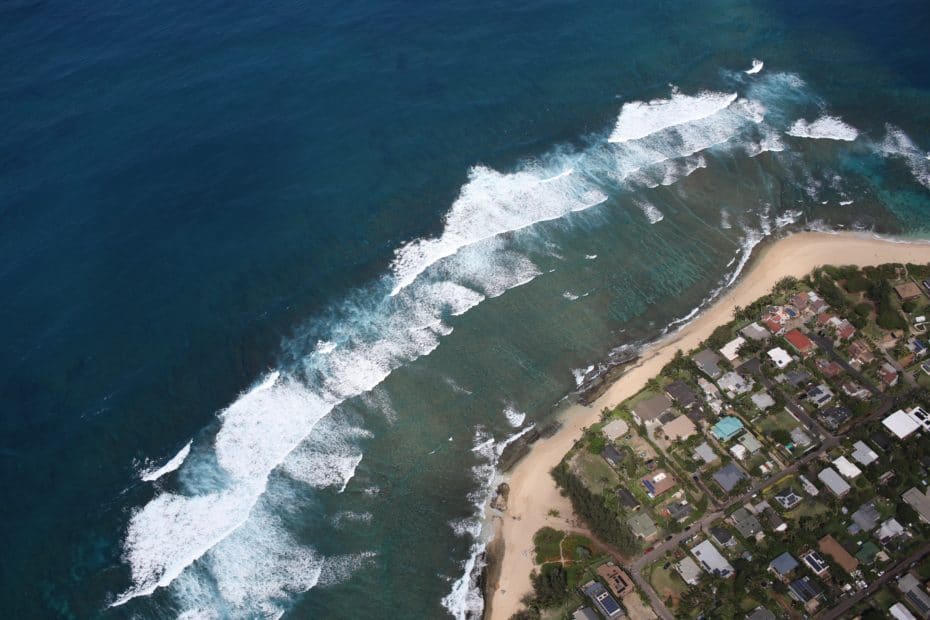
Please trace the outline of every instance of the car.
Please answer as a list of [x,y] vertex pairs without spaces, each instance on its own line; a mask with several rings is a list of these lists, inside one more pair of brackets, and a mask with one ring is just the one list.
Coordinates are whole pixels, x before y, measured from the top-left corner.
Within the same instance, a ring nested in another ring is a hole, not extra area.
[[673,535],[669,535],[664,539],[667,541],[671,540],[673,537]]
[[668,569],[670,565],[670,562],[666,562],[663,566],[663,569]]
[[643,553],[646,554],[647,554],[654,550],[654,548],[655,547],[651,546],[647,548],[646,548]]

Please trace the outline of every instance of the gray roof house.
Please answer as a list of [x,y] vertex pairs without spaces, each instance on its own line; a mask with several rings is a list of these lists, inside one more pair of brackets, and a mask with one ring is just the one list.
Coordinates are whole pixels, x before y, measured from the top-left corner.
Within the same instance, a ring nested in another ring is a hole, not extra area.
[[672,398],[677,404],[683,408],[687,408],[694,404],[698,403],[698,397],[688,384],[684,381],[679,379],[666,386],[665,390],[666,394]]
[[734,572],[733,568],[726,559],[708,539],[691,548],[691,552],[695,557],[700,565],[709,573],[714,576],[726,578],[731,576]]
[[858,508],[851,516],[854,523],[858,527],[858,531],[864,531],[869,532],[877,526],[880,516],[878,511],[874,504],[870,500]]
[[782,578],[788,577],[799,565],[798,561],[789,553],[785,552],[778,556],[770,562],[768,568]]
[[633,415],[637,422],[642,424],[655,423],[660,417],[672,407],[672,403],[668,396],[661,394],[639,402],[633,409]]
[[905,492],[902,497],[918,514],[925,523],[930,523],[930,489],[926,492],[922,492],[914,486]]
[[898,578],[897,585],[900,590],[914,610],[917,611],[921,618],[926,618],[930,617],[930,597],[923,589],[919,580],[912,573],[908,573]]
[[745,538],[754,537],[757,533],[762,531],[762,527],[757,517],[746,509],[741,507],[730,516],[730,521],[741,535]]
[[766,608],[760,606],[755,609],[749,614],[745,618],[745,620],[776,620],[776,616],[770,611]]
[[690,556],[685,556],[683,559],[675,564],[675,569],[686,583],[690,585],[696,585],[700,579],[701,573],[701,569],[695,561]]
[[712,526],[709,531],[714,540],[720,545],[725,547],[735,545],[736,540],[732,533],[726,528],[718,526]]
[[734,489],[740,482],[746,479],[746,476],[741,469],[732,463],[728,463],[712,475],[713,479],[719,484],[724,491],[728,493]]
[[840,497],[845,496],[851,488],[849,484],[832,468],[826,467],[818,474],[818,478],[835,496]]
[[702,460],[706,465],[719,459],[718,455],[714,451],[710,445],[705,441],[696,447],[694,451],[695,458]]
[[692,359],[700,371],[714,380],[721,376],[722,371],[719,365],[722,360],[722,357],[710,349],[706,349],[694,355]]

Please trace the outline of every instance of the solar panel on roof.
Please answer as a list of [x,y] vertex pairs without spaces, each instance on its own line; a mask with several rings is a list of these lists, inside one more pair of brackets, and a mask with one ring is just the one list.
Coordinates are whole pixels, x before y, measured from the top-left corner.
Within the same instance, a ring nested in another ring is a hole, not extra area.
[[609,596],[604,598],[601,602],[608,616],[612,615],[620,610],[620,605],[611,597]]

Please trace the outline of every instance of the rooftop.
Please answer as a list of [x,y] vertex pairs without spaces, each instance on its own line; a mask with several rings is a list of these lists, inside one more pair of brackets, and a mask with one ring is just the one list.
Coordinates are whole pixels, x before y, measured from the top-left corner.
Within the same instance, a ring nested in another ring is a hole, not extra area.
[[885,427],[900,439],[906,438],[918,430],[922,426],[913,417],[903,410],[899,409],[882,420],[882,422]]
[[724,416],[710,429],[717,439],[723,441],[730,439],[738,433],[744,428],[742,421],[736,417],[730,416]]
[[665,391],[676,403],[685,408],[699,401],[698,397],[688,384],[684,381],[679,379],[666,386]]
[[698,432],[693,422],[685,415],[679,415],[670,422],[661,427],[663,431],[670,440],[678,440],[687,439]]
[[728,493],[739,484],[743,480],[747,477],[739,467],[732,463],[728,463],[714,473],[712,477],[721,487],[724,491]]
[[851,489],[850,485],[833,469],[829,467],[822,469],[818,476],[818,477],[836,496],[843,496]]
[[732,362],[739,357],[739,350],[746,341],[742,336],[738,336],[720,348],[720,352],[728,361]]
[[699,369],[703,373],[714,379],[718,378],[722,373],[719,364],[723,359],[717,354],[708,348],[692,356],[692,359]]
[[668,396],[664,394],[660,394],[640,402],[633,408],[633,413],[643,422],[647,422],[655,420],[671,407],[672,403]]
[[614,440],[627,434],[629,427],[626,421],[619,419],[615,419],[604,425],[603,430],[604,435],[610,440]]
[[769,565],[769,568],[781,576],[787,576],[797,568],[798,562],[790,553],[786,552],[780,555],[771,561]]
[[878,455],[866,444],[860,440],[853,444],[853,452],[851,453],[851,457],[862,465],[867,466],[878,459]]
[[706,571],[713,575],[720,577],[728,577],[733,574],[733,568],[726,559],[708,539],[691,548],[691,552]]
[[902,495],[902,499],[912,507],[925,522],[930,523],[930,489],[923,492],[916,487],[912,487]]
[[800,353],[805,354],[813,350],[815,347],[814,343],[803,333],[797,329],[793,329],[786,333],[784,337],[787,342]]

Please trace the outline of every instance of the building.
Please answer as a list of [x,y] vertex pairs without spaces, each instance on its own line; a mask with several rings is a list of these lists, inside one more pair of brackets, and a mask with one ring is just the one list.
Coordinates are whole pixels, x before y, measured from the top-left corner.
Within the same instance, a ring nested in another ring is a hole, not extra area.
[[755,454],[762,448],[762,444],[754,435],[747,431],[747,432],[740,436],[738,440],[739,444],[743,446],[749,454]]
[[661,415],[667,412],[673,406],[671,401],[664,393],[647,399],[640,402],[634,407],[632,412],[635,421],[639,424],[655,424]]
[[636,536],[646,541],[654,539],[658,535],[658,530],[655,524],[646,512],[638,512],[628,519],[627,523],[632,533]]
[[799,448],[804,449],[812,446],[813,441],[809,434],[800,426],[793,428],[790,433],[791,441],[794,445],[794,448]]
[[754,322],[740,330],[740,334],[746,338],[751,340],[762,341],[768,340],[771,336],[770,332],[758,323]]
[[788,527],[788,525],[776,511],[770,505],[766,504],[762,511],[762,515],[766,520],[771,530],[778,533],[786,531]]
[[629,432],[629,427],[626,421],[622,419],[614,419],[603,426],[602,431],[607,438],[612,441],[624,436]]
[[696,447],[694,451],[694,459],[703,461],[705,464],[709,464],[719,459],[718,455],[714,451],[706,441]]
[[829,566],[825,559],[815,551],[809,551],[809,552],[801,556],[801,560],[805,565],[809,567],[812,572],[819,576],[821,576],[828,571]]
[[739,483],[746,479],[746,475],[739,467],[732,463],[728,463],[715,472],[712,476],[719,486],[727,493],[731,492]]
[[818,479],[837,497],[844,497],[852,487],[833,469],[828,467],[822,470],[818,475]]
[[699,403],[699,398],[687,383],[682,380],[677,380],[666,386],[665,390],[666,394],[680,406],[686,408]]
[[622,607],[606,589],[602,584],[596,581],[590,581],[582,587],[583,592],[592,602],[598,610],[604,617],[609,619],[625,617],[624,611]]
[[641,480],[650,498],[654,498],[658,497],[672,489],[676,484],[675,479],[665,471],[660,469],[652,472]]
[[833,399],[833,394],[829,387],[825,384],[821,384],[810,388],[806,392],[806,396],[809,402],[819,409],[823,407]]
[[851,453],[851,457],[862,465],[866,467],[878,459],[877,453],[870,448],[867,444],[860,440],[853,444],[853,452]]
[[787,351],[780,347],[776,347],[768,351],[766,355],[770,358],[777,368],[783,369],[792,363],[793,359]]
[[915,611],[920,618],[926,618],[930,617],[930,599],[919,580],[912,573],[908,573],[898,578],[897,583],[898,588],[904,596],[906,601],[913,611]]
[[907,282],[894,286],[894,289],[899,298],[903,301],[907,301],[919,298],[921,295],[920,287],[915,283],[911,282]]
[[822,597],[823,592],[821,588],[808,577],[805,576],[794,581],[789,584],[789,594],[804,605],[809,611],[813,608]]
[[742,431],[744,426],[740,419],[732,416],[725,416],[711,427],[711,432],[718,441],[727,441],[731,439]]
[[716,379],[721,376],[722,371],[719,365],[722,359],[718,354],[709,349],[706,349],[692,356],[693,361],[700,371],[712,379]]
[[797,351],[800,355],[805,356],[810,355],[815,350],[816,346],[810,338],[799,330],[797,329],[793,329],[786,333],[784,337],[788,344]]
[[844,406],[829,407],[820,411],[819,415],[828,429],[835,431],[848,421],[853,415],[851,410]]
[[668,517],[678,522],[685,521],[693,512],[694,508],[686,499],[681,501],[671,502],[665,508],[665,513],[667,513]]
[[921,424],[912,416],[908,412],[899,409],[882,420],[883,425],[897,437],[900,439],[905,439],[921,428]]
[[881,526],[875,531],[874,536],[884,545],[905,533],[904,527],[894,518],[889,518],[881,524]]
[[759,410],[764,411],[777,404],[770,394],[767,391],[763,390],[754,394],[750,397],[752,402]]
[[691,557],[686,556],[674,565],[676,570],[687,585],[697,585],[700,579],[702,569],[698,565]]
[[624,571],[611,562],[609,562],[597,568],[597,574],[607,585],[614,596],[621,598],[634,591],[635,587],[632,581]]
[[916,616],[913,615],[903,603],[897,602],[889,608],[889,615],[896,620],[916,620]]
[[862,473],[861,470],[844,456],[840,456],[832,462],[841,475],[850,480],[857,478]]
[[[875,506],[873,502],[869,501],[860,506],[851,516],[854,525],[857,529],[854,533],[861,531],[870,532],[877,526],[880,518],[880,514]],[[852,525],[849,529],[853,529]]]
[[859,400],[867,400],[870,396],[870,391],[854,381],[848,380],[842,384],[841,389],[843,393],[852,398]]
[[879,367],[878,372],[879,378],[881,379],[882,385],[885,389],[893,387],[898,383],[898,374],[896,369],[889,363],[885,362]]
[[747,539],[755,536],[762,531],[762,527],[757,517],[750,512],[746,508],[742,507],[732,513],[729,519],[740,535]]
[[863,339],[858,339],[850,344],[848,350],[851,365],[859,369],[869,364],[875,360],[875,356],[871,349],[870,345]]
[[589,607],[583,607],[573,613],[572,620],[600,620],[600,616],[593,609]]
[[922,493],[917,487],[912,487],[905,492],[901,498],[914,509],[925,523],[930,523],[930,489]]
[[745,377],[734,371],[729,371],[722,376],[718,381],[720,388],[731,397],[747,393],[753,388],[754,383],[751,378]]
[[769,563],[768,570],[773,572],[782,579],[785,579],[790,576],[799,565],[797,560],[789,553],[785,552],[774,559]]
[[773,500],[779,504],[783,509],[788,510],[792,509],[801,502],[802,498],[793,488],[789,486],[782,489],[773,496]]
[[829,361],[824,358],[818,358],[815,362],[815,366],[822,375],[828,378],[835,378],[843,372],[843,368],[835,361]]
[[627,489],[623,487],[620,487],[617,492],[619,504],[625,510],[631,512],[638,510],[641,506],[640,501]]
[[670,422],[662,426],[662,430],[668,439],[672,441],[684,440],[696,434],[697,430],[693,422],[685,415],[679,415]]
[[818,547],[822,553],[830,557],[847,573],[851,573],[857,569],[858,565],[858,560],[848,553],[832,535],[826,535],[818,541]]
[[776,616],[772,612],[766,608],[761,606],[756,608],[745,617],[745,620],[776,620]]
[[819,495],[819,491],[815,485],[811,482],[803,475],[799,475],[798,479],[801,484],[803,489],[807,494],[811,496],[815,496]]
[[724,527],[718,526],[712,526],[709,531],[710,534],[715,541],[722,547],[729,547],[735,545],[737,542],[731,531]]
[[602,457],[610,464],[614,467],[618,467],[622,462],[626,455],[624,450],[619,449],[612,444],[607,444],[601,454]]
[[734,574],[734,569],[709,540],[706,540],[691,548],[691,552],[702,567],[710,574],[718,577],[727,578]]

